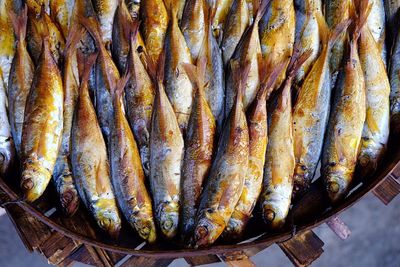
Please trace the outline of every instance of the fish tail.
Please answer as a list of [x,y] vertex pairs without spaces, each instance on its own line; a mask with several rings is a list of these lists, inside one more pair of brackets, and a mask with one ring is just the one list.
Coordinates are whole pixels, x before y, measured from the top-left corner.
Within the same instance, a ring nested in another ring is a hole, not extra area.
[[125,87],[127,83],[130,78],[130,74],[131,73],[127,72],[117,81],[116,85],[111,88],[111,95],[112,95],[118,99],[121,97]]
[[64,53],[64,57],[67,58],[71,56],[76,50],[77,44],[80,42],[86,31],[83,27],[80,27],[76,25],[73,25],[70,30],[67,38]]
[[300,53],[301,51],[298,46],[301,43],[297,43],[294,48],[294,52],[290,60],[287,70],[287,80],[292,79],[297,73],[297,72],[306,60],[310,57],[312,53],[312,49],[307,50],[302,53]]
[[272,0],[253,0],[253,3],[254,11],[256,11],[256,15],[253,23],[256,24],[258,24],[261,19],[266,11],[268,6],[271,1]]
[[78,19],[79,23],[83,25],[88,31],[93,38],[96,44],[96,45],[99,49],[102,47],[103,47],[102,41],[100,28],[97,20],[93,17],[87,17],[80,15],[78,15]]
[[149,75],[155,85],[157,85],[158,90],[162,90],[161,89],[164,79],[165,57],[165,48],[164,48],[159,57],[157,64],[156,63],[148,54],[144,52],[144,58],[145,64],[144,64]]
[[27,14],[28,10],[26,5],[24,5],[24,7],[18,16],[15,12],[14,12],[12,8],[8,9],[8,14],[11,20],[13,27],[15,34],[16,32],[16,37],[18,41],[25,40],[26,35],[27,21],[28,17]]
[[353,18],[353,28],[352,32],[351,41],[353,43],[357,42],[362,30],[366,23],[370,13],[372,9],[372,5],[373,4],[368,1],[362,0],[353,0],[355,1],[350,4],[350,17]]
[[125,33],[128,41],[129,39],[130,41],[131,49],[134,50],[136,46],[137,38],[139,30],[140,22],[137,20],[133,20],[132,24],[131,22],[131,27],[126,27],[126,31]]
[[260,77],[264,77],[260,84],[260,90],[258,91],[257,98],[261,100],[267,100],[272,92],[274,88],[276,81],[286,66],[288,65],[289,59],[286,59],[277,65],[273,66],[273,65],[270,59],[266,59],[261,55],[258,56],[259,75]]
[[248,61],[246,62],[244,67],[243,68],[241,67],[239,62],[237,61],[231,60],[230,65],[231,63],[232,74],[233,72],[234,85],[237,89],[236,102],[235,106],[242,105],[243,98],[244,92],[250,69],[251,65],[252,64]]
[[91,70],[97,58],[98,54],[97,52],[91,54],[87,56],[84,55],[83,52],[79,51],[77,58],[78,62],[78,66],[80,66],[79,72],[80,76],[80,85],[81,83],[80,89],[83,90],[88,89],[87,83],[88,83],[89,78]]
[[207,59],[206,59],[205,55],[203,55],[198,59],[197,64],[197,66],[187,63],[182,63],[182,65],[189,78],[191,81],[195,86],[200,97],[206,97],[204,96],[205,76]]

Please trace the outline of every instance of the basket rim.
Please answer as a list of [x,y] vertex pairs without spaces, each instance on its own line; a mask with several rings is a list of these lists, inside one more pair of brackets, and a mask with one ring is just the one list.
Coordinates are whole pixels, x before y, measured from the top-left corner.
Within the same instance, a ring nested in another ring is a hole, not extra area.
[[[279,243],[287,241],[295,234],[301,233],[314,228],[343,212],[352,206],[378,185],[395,170],[400,168],[400,150],[395,152],[395,156],[390,162],[387,158],[386,164],[380,168],[380,172],[372,178],[370,182],[361,186],[359,192],[354,192],[347,197],[341,204],[327,211],[314,221],[297,226],[296,233],[290,232],[289,230],[279,233],[269,235],[264,238],[260,235],[256,240],[242,243],[216,245],[208,247],[193,249],[195,248],[187,248],[172,250],[155,250],[137,249],[122,245],[104,243],[88,236],[84,236],[54,221],[47,217],[40,211],[32,205],[26,202],[19,202],[11,203],[18,205],[25,211],[52,229],[72,239],[80,241],[85,244],[108,250],[113,252],[136,256],[163,258],[175,258],[210,255],[210,253],[215,254],[221,254],[244,250],[254,247],[267,247],[275,243]],[[0,178],[0,189],[6,193],[10,198],[11,202],[19,199],[17,194],[5,183],[4,179]]]

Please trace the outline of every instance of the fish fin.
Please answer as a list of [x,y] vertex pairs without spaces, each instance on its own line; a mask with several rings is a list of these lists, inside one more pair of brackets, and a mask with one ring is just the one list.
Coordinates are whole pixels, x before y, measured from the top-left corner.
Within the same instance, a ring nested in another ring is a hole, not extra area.
[[[137,20],[133,20],[126,5],[125,1],[121,0],[119,0],[118,11],[121,16],[122,16],[121,21],[127,22],[132,21],[138,23],[138,21]],[[123,28],[124,32],[123,34],[124,34],[126,40],[130,40],[131,33],[132,29],[133,28],[128,26]],[[115,20],[117,16],[117,12],[114,19]]]
[[93,38],[93,39],[95,42],[98,49],[99,49],[102,47],[104,47],[102,41],[101,33],[99,24],[96,18],[92,17],[87,17],[80,15],[78,18],[79,23],[83,25],[88,31]]
[[8,11],[8,16],[10,17],[13,27],[16,37],[18,41],[25,40],[28,16],[28,10],[26,5],[25,4],[20,14],[16,14],[13,10],[12,8],[7,9]]
[[186,63],[182,63],[182,66],[190,79],[197,89],[199,94],[203,97],[204,97],[203,90],[205,86],[205,75],[207,60],[205,56],[203,56],[197,59],[197,66],[190,64]]
[[371,132],[375,134],[380,132],[379,126],[374,118],[373,114],[373,110],[371,108],[367,108],[367,111],[366,122]]
[[112,87],[111,91],[111,95],[120,99],[123,93],[125,87],[127,83],[130,78],[130,74],[131,73],[127,72],[119,79],[115,85],[115,86]]
[[302,65],[311,55],[313,50],[312,49],[308,49],[302,53],[301,54],[300,46],[300,42],[295,45],[293,52],[294,51],[287,68],[287,79],[290,79],[296,76],[297,72]]
[[66,42],[65,48],[63,53],[65,58],[70,57],[72,53],[73,54],[76,49],[77,44],[80,42],[86,31],[84,28],[79,26],[75,24],[70,28],[68,36]]
[[259,23],[259,22],[265,13],[269,4],[270,4],[271,0],[254,0],[253,3],[254,11],[256,12],[255,14],[255,18],[253,23]]
[[87,87],[87,85],[89,78],[90,73],[93,66],[94,65],[98,55],[98,52],[93,53],[87,56],[86,56],[79,50],[78,49],[77,57],[79,69],[80,82],[81,86],[80,85],[81,90],[85,89],[82,87]]
[[245,63],[243,69],[240,65],[239,61],[234,60],[230,60],[230,64],[233,75],[234,85],[237,88],[236,103],[235,105],[243,104],[242,103],[244,92],[246,85],[251,65],[251,62],[248,61]]
[[165,48],[161,53],[160,55],[157,63],[145,52],[143,52],[144,60],[145,64],[144,64],[147,71],[154,84],[157,85],[157,89],[161,89],[159,85],[164,83],[163,82],[164,78],[165,58]]
[[131,49],[135,49],[140,25],[140,21],[136,20],[133,20],[130,27],[127,27],[127,32],[125,33],[128,41],[130,39]]
[[283,71],[288,64],[290,59],[286,59],[281,62],[277,65],[273,66],[270,61],[271,60],[265,59],[260,55],[259,65],[259,69],[263,69],[260,72],[260,77],[265,77],[263,81],[261,81],[260,86],[260,90],[258,91],[257,98],[260,100],[268,100],[270,95],[272,92],[274,88],[276,81]]
[[353,1],[355,2],[350,5],[350,13],[352,18],[354,18],[353,21],[353,28],[351,41],[355,43],[358,39],[361,33],[362,28],[364,27],[366,23],[372,9],[372,5],[373,4],[368,1],[362,0],[355,0]]

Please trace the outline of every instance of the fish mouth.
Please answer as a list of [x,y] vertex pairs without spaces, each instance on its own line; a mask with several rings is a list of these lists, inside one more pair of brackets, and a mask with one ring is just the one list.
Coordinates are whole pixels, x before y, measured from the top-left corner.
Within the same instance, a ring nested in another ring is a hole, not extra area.
[[161,230],[165,238],[170,239],[174,238],[176,235],[178,231],[178,224],[179,216],[177,212],[170,212],[163,215],[159,223],[160,225]]
[[211,244],[215,242],[222,233],[226,225],[223,219],[218,216],[214,216],[209,218],[210,214],[206,214],[206,216],[199,220],[199,222],[196,227],[194,231],[194,248],[203,247]]
[[376,157],[374,157],[368,153],[364,153],[360,155],[358,161],[359,164],[357,168],[357,172],[359,176],[361,179],[365,179],[369,177],[374,174],[377,168],[377,161],[378,161]]
[[49,182],[51,176],[50,172],[46,169],[40,166],[36,165],[31,165],[24,168],[21,177],[21,188],[24,193],[25,200],[29,202],[32,202],[38,199],[44,192]]
[[154,222],[151,217],[146,219],[134,221],[134,227],[137,231],[140,237],[150,243],[154,243],[156,239],[156,230]]
[[108,209],[104,210],[98,211],[97,220],[99,227],[108,233],[112,238],[116,239],[118,238],[121,227],[121,221],[118,212],[115,210]]
[[330,199],[332,203],[336,203],[344,198],[348,192],[349,186],[344,177],[347,175],[343,173],[331,173],[326,176],[325,182],[326,190]]
[[242,236],[244,228],[246,223],[244,221],[237,219],[235,219],[231,218],[223,233],[226,240],[234,240],[239,238]]
[[262,204],[262,217],[267,226],[272,229],[279,229],[283,227],[285,223],[286,215],[284,211],[277,205],[272,203],[267,203]]
[[4,149],[0,149],[0,174],[4,176],[5,175],[10,171],[11,166],[13,162],[13,158],[10,151],[7,151],[7,149],[2,148]]
[[65,214],[68,216],[73,216],[74,214],[77,210],[79,206],[79,199],[77,193],[78,192],[74,189],[70,188],[61,193],[60,198],[61,206],[64,213]]

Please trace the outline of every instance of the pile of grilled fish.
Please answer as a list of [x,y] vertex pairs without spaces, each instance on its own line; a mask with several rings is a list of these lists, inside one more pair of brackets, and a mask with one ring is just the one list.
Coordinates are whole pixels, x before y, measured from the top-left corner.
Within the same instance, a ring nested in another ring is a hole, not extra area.
[[[67,0],[0,0],[0,173],[2,177],[17,173],[25,201],[33,202],[42,196],[51,180],[59,196],[59,204],[66,216],[72,216],[81,205],[93,216],[99,227],[116,239],[119,234],[122,220],[126,220],[139,236],[150,243],[165,239],[173,239],[183,246],[196,247],[209,246],[219,239],[240,240],[255,209],[265,222],[265,229],[280,230],[285,224],[291,205],[307,192],[317,172],[321,174],[327,194],[333,206],[344,199],[355,184],[372,176],[380,164],[387,148],[389,133],[400,133],[400,36],[397,31],[393,9],[399,8],[400,1],[390,1],[387,23],[384,0],[145,0]],[[386,35],[396,41],[389,45]]]

